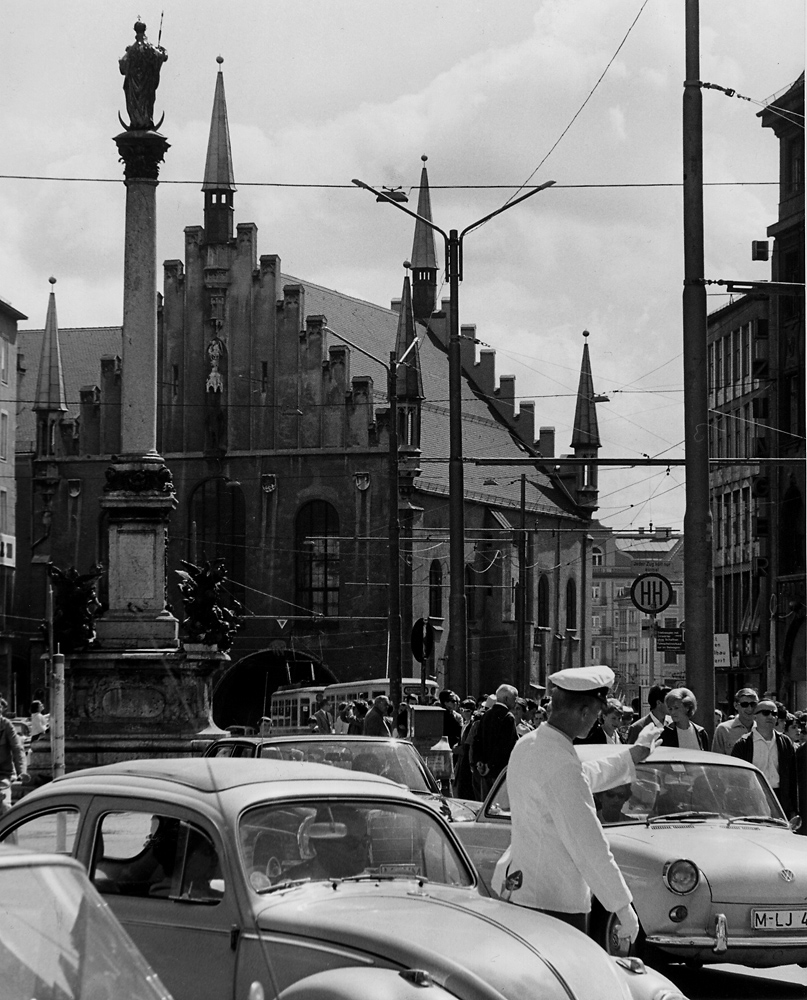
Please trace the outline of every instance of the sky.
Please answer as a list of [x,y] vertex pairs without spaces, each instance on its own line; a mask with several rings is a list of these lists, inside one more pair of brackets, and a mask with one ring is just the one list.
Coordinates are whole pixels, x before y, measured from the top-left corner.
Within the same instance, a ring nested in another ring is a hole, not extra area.
[[[359,0],[141,0],[137,6],[115,0],[4,0],[0,60],[0,296],[29,317],[20,327],[42,328],[54,275],[60,327],[121,325],[125,190],[113,140],[126,109],[118,65],[139,16],[167,50],[155,107],[170,145],[158,190],[158,262],[184,256],[183,227],[203,223],[201,186],[219,54],[223,63],[236,184],[235,221],[258,224],[260,254],[279,254],[284,272],[384,306],[399,295],[412,241],[411,219],[349,183],[355,176],[376,187],[418,185],[422,155],[427,155],[434,222],[445,230],[462,229],[498,208],[527,184],[557,183],[467,235],[459,322],[475,326],[480,345],[496,349],[496,376],[516,375],[516,399],[536,402],[536,426],[555,426],[557,455],[569,452],[584,330],[588,330],[595,390],[610,400],[597,406],[603,457],[683,457],[682,293],[682,85],[685,75],[684,0]],[[742,95],[703,90],[705,275],[711,279],[769,280],[770,264],[751,261],[751,240],[763,240],[777,213],[778,142],[756,116],[768,99],[787,88],[804,68],[805,34],[803,0],[700,0],[700,78]],[[682,525],[686,496],[683,467],[600,469],[600,521],[616,529]],[[712,286],[709,311],[729,301]]]

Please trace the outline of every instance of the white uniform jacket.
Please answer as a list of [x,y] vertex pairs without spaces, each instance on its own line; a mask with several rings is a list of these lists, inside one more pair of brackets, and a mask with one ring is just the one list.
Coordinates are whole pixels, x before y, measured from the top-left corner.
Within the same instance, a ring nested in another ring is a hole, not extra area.
[[492,881],[494,891],[501,893],[506,875],[520,870],[523,875],[522,887],[512,893],[511,901],[527,907],[572,913],[589,912],[592,891],[606,910],[614,913],[631,902],[632,896],[613,857],[597,817],[592,793],[635,780],[635,773],[629,747],[605,759],[582,764],[570,739],[547,723],[518,740],[509,759],[507,781],[511,813],[511,844],[499,860]]

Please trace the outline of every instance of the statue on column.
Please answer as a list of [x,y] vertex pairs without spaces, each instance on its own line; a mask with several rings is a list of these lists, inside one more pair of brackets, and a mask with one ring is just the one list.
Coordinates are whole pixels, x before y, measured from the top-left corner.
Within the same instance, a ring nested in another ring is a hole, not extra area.
[[126,48],[125,53],[119,61],[120,73],[125,76],[123,86],[130,123],[127,125],[121,121],[127,131],[143,130],[145,131],[156,130],[162,122],[155,126],[153,118],[156,92],[158,86],[161,67],[168,57],[165,49],[158,43],[155,47],[146,38],[146,25],[138,20],[134,26],[136,41]]

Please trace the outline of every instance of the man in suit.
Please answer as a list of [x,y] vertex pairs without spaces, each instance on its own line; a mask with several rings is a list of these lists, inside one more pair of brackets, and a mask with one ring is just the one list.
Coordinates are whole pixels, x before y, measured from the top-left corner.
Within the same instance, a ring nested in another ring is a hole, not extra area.
[[795,749],[790,738],[776,731],[777,707],[773,700],[762,700],[756,707],[754,728],[734,744],[731,754],[752,763],[763,772],[774,790],[787,817],[791,819],[797,812],[796,770]]
[[630,744],[634,744],[640,732],[651,723],[659,727],[663,727],[666,720],[666,710],[665,699],[671,688],[661,685],[654,685],[649,689],[648,696],[649,713],[630,725],[626,742]]
[[518,739],[515,717],[513,713],[518,695],[517,689],[510,685],[504,684],[497,687],[495,703],[481,717],[474,739],[472,750],[472,758],[475,762],[476,769],[481,778],[481,787],[482,799],[486,797],[499,773],[506,767],[512,750]]

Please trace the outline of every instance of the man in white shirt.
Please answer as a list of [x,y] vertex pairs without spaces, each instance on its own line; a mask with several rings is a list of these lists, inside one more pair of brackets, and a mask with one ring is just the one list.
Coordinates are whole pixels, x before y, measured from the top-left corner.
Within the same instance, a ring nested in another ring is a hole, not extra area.
[[788,818],[793,817],[797,811],[795,747],[789,737],[775,730],[777,718],[777,706],[773,700],[762,700],[756,707],[754,728],[734,744],[731,754],[752,763],[762,771],[776,794]]
[[618,935],[625,943],[635,940],[639,929],[631,894],[614,859],[599,822],[592,793],[635,780],[634,762],[643,761],[650,751],[645,743],[625,747],[603,760],[581,763],[572,741],[588,734],[606,700],[615,673],[605,665],[563,670],[551,675],[552,704],[549,722],[519,739],[511,754],[508,769],[508,788],[511,810],[511,844],[497,864],[492,883],[494,890],[514,903],[543,911],[585,931],[593,892],[605,909],[618,915]]

